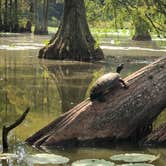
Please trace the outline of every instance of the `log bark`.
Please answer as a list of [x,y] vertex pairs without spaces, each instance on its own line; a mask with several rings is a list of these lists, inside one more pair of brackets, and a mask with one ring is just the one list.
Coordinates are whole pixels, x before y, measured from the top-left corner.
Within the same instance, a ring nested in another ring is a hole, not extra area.
[[105,139],[114,140],[133,140],[138,141],[151,132],[151,126],[153,122],[156,118],[166,106],[166,56],[145,67],[132,74],[123,80],[128,82],[129,87],[127,90],[123,88],[116,89],[107,94],[105,102],[98,102],[96,101],[92,102],[88,99],[79,104],[72,109],[62,115],[57,119],[49,124],[45,127],[37,132],[26,140],[27,143],[37,146],[52,146],[67,145],[72,142],[75,141],[81,142],[89,140]]
[[39,58],[65,60],[63,59],[71,60],[84,61],[88,61],[99,60],[104,59],[104,55],[101,49],[100,48],[96,48],[95,43],[96,43],[91,34],[87,23],[85,9],[84,0],[65,0],[64,3],[64,13],[62,21],[57,33],[55,35],[50,41],[49,45],[42,48],[39,52]]

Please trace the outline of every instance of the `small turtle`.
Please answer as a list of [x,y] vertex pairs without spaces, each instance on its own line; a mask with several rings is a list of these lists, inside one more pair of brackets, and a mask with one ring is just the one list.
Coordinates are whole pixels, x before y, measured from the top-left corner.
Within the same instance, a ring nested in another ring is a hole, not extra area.
[[119,74],[123,68],[124,66],[124,64],[121,64],[117,67],[116,72],[117,73],[111,73],[111,72],[104,75],[97,79],[97,80],[93,86],[90,92],[90,100],[92,101],[96,100],[102,102],[104,102],[105,101],[104,96],[106,94],[111,90],[121,86],[125,88],[129,88],[128,87],[124,81],[120,78],[120,74]]

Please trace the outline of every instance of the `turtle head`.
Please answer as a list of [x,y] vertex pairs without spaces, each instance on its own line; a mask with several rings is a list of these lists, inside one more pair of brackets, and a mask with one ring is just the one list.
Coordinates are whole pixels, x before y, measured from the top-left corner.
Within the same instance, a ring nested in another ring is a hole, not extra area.
[[116,70],[117,74],[118,72],[119,74],[124,67],[124,64],[120,64],[120,66],[119,64]]

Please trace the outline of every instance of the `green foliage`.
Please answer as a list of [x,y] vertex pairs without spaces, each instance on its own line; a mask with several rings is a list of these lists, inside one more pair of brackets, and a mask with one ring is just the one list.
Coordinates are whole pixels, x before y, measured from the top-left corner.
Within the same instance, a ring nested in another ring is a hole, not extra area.
[[[127,1],[115,0],[85,0],[85,2],[87,10],[87,14],[88,20],[91,26],[100,27],[105,27],[105,22],[109,22],[109,26],[106,27],[108,28],[123,29],[130,29],[132,33],[133,29],[135,29],[136,34],[137,33],[143,34],[142,33],[146,34],[150,32],[157,33],[158,36],[162,35],[165,36],[166,34],[166,30],[165,32],[166,27],[165,25],[166,21],[165,14],[166,12],[164,7],[164,3],[163,3],[156,1],[155,2],[151,0],[138,0],[140,1],[132,0]],[[103,22],[102,24],[100,23]]]
[[135,33],[142,35],[145,35],[149,33],[150,26],[146,19],[145,18],[140,15],[142,14],[137,13],[134,18],[135,18],[134,21],[135,29]]
[[26,19],[28,18],[21,18],[23,19],[19,19],[19,27],[26,27],[26,24],[28,20]]
[[98,25],[98,21],[99,21],[103,20],[102,21],[106,20],[106,19],[103,13],[104,9],[103,11],[104,5],[98,0],[85,0],[85,4],[86,8],[87,18],[90,24],[94,26],[96,26],[97,23]]
[[95,41],[96,41],[94,46],[96,50],[98,48],[99,48],[101,40],[101,39],[97,34],[95,37]]
[[52,16],[48,21],[48,25],[52,27],[58,27],[59,25],[59,21],[56,17]]
[[45,40],[44,43],[46,47],[49,45],[49,40]]
[[[160,36],[166,36],[166,18],[165,1],[141,0],[138,1],[136,0],[120,1],[122,0],[85,0],[86,12],[88,21],[90,26],[102,28],[107,27],[105,28],[124,29],[131,29],[131,32],[134,28],[137,33],[147,32],[154,33]],[[36,21],[40,25],[42,25],[44,16],[43,15],[43,10],[45,7],[43,1],[37,1],[37,6],[36,11],[33,1],[29,0],[15,1],[8,1],[8,6],[7,6],[9,10],[6,10],[5,5],[5,0],[2,0],[0,6],[1,4],[0,17],[0,27],[2,31],[12,31],[12,27],[16,33],[20,29],[17,27],[25,27],[27,20],[29,20],[36,25]],[[58,26],[63,13],[63,5],[64,1],[60,0],[56,1],[56,3],[53,1],[49,1],[48,10],[48,25],[54,27]],[[17,11],[15,8],[15,4],[17,1]],[[38,18],[38,21],[35,18],[36,14]],[[11,9],[11,13],[9,12]],[[12,4],[9,3],[12,2]]]

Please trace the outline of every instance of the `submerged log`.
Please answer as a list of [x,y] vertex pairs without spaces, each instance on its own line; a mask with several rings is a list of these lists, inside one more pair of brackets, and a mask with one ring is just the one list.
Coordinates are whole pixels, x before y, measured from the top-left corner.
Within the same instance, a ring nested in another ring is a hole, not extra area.
[[8,133],[13,129],[20,125],[26,117],[30,109],[29,106],[25,111],[14,123],[9,126],[5,127],[7,126],[3,126],[2,133],[2,138],[3,152],[4,153],[8,151],[8,141],[7,136],[8,138]]
[[37,132],[26,140],[26,142],[32,145],[39,146],[52,146],[67,145],[72,142],[81,142],[89,140],[107,139],[112,140],[133,140],[138,141],[151,132],[151,126],[153,122],[156,118],[166,106],[166,56],[145,67],[141,69],[124,79],[124,80],[128,82],[129,87],[128,89],[120,88],[112,91],[106,95],[106,102],[98,102],[96,101],[92,102],[88,99],[79,104],[72,109],[62,115],[57,119],[49,124],[45,127]]

